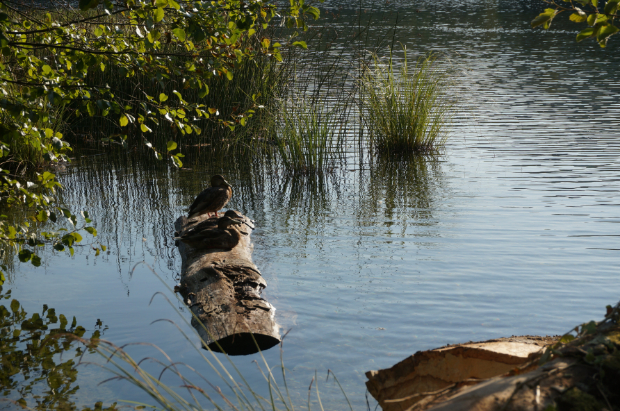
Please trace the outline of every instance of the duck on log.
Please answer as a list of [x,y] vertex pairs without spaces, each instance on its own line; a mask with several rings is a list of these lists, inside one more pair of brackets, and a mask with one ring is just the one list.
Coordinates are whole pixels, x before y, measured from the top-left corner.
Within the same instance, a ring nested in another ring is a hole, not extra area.
[[[208,211],[201,213],[195,212],[197,198],[192,207],[191,217],[180,216],[175,223],[175,238],[182,260],[180,292],[186,304],[193,313],[191,323],[209,349],[233,355],[245,355],[268,349],[280,342],[279,327],[275,321],[275,308],[261,296],[262,291],[267,285],[260,272],[251,259],[252,245],[250,239],[250,234],[254,227],[252,221],[244,215],[232,210],[227,211],[223,217],[218,217],[217,211],[224,206],[232,193],[230,186],[226,183],[224,195],[228,197],[225,202],[215,199],[219,203],[214,206],[206,205],[200,208]],[[213,178],[221,185],[221,180],[225,181],[220,175]],[[210,217],[208,213],[215,213],[215,217]]]

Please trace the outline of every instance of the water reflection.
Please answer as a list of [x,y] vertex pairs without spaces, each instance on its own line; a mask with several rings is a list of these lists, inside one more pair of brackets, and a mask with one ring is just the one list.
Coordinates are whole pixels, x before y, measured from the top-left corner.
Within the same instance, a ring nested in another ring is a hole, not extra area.
[[[4,400],[0,404],[2,408],[9,407],[14,404],[18,404],[25,408],[39,410],[74,410],[78,409],[73,400],[79,388],[77,384],[78,364],[84,353],[94,354],[97,342],[85,347],[76,344],[73,337],[83,337],[86,332],[85,328],[78,325],[74,316],[71,325],[65,315],[56,313],[55,309],[43,305],[42,312],[29,315],[17,300],[12,298],[11,290],[4,291],[0,286],[0,299],[6,302],[0,306],[0,352],[2,356],[2,365],[0,369],[0,393]],[[99,321],[90,339],[99,339],[108,329]],[[101,401],[94,404],[94,410],[116,410],[116,403],[103,409]]]
[[406,158],[393,158],[380,156],[371,163],[368,171],[369,177],[367,186],[362,188],[364,195],[360,195],[359,220],[360,225],[368,224],[369,218],[380,210],[387,220],[398,218],[403,222],[402,229],[406,230],[408,220],[412,220],[416,224],[423,225],[434,224],[433,217],[433,210],[437,204],[436,191],[443,186],[442,179],[441,162],[438,157],[413,155]]

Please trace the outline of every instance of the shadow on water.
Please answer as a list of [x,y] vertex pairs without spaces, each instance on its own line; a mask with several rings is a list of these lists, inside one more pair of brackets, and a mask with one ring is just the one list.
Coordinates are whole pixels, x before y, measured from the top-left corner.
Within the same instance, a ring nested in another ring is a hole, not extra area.
[[[41,313],[28,314],[18,300],[12,298],[11,290],[4,291],[0,286],[0,299],[5,303],[0,305],[0,351],[2,358],[0,370],[0,393],[3,398],[0,403],[2,409],[23,407],[36,410],[78,410],[73,398],[80,388],[77,383],[78,365],[84,353],[94,353],[97,343],[91,340],[91,345],[85,346],[75,343],[75,337],[83,337],[86,332],[85,328],[78,325],[74,316],[71,324],[63,314],[57,314],[54,309],[44,304]],[[90,339],[99,339],[107,328],[99,321]],[[116,403],[104,409],[101,401],[94,405],[93,410],[116,410]]]

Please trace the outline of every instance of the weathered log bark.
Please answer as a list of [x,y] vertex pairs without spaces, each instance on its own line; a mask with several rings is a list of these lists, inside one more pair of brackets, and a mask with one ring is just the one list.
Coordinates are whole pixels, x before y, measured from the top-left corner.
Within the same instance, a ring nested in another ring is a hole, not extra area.
[[[231,249],[195,249],[177,240],[177,244],[182,260],[181,285],[179,290],[185,302],[194,315],[191,322],[209,349],[216,351],[223,351],[230,355],[246,355],[270,348],[280,342],[279,326],[275,323],[275,308],[260,296],[267,284],[260,272],[251,260],[252,245],[250,239],[250,228],[243,224],[239,243]],[[209,218],[204,215],[190,219],[184,216],[178,218],[175,223],[176,237],[183,235],[187,230],[204,221],[212,221],[214,230],[218,230],[217,225],[219,219],[215,217]],[[239,214],[245,223],[252,227],[251,220]]]

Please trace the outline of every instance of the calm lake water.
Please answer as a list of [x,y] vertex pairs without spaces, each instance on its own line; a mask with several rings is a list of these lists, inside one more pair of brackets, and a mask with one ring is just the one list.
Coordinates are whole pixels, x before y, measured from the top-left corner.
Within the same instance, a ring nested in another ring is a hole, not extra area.
[[[193,366],[215,384],[222,385],[192,347],[171,324],[150,322],[162,318],[174,319],[185,332],[192,332],[163,297],[151,298],[158,290],[173,298],[163,285],[174,286],[181,262],[173,242],[173,223],[215,172],[224,174],[236,189],[229,206],[256,220],[254,260],[269,284],[264,296],[277,308],[277,317],[284,330],[291,330],[284,342],[284,360],[293,402],[304,408],[310,382],[317,371],[321,398],[327,409],[348,408],[334,381],[324,382],[328,368],[336,374],[356,410],[366,408],[365,371],[389,367],[414,352],[452,343],[523,334],[562,334],[578,323],[603,317],[606,305],[617,302],[620,247],[620,88],[617,71],[620,55],[620,38],[613,37],[605,50],[591,42],[575,43],[575,26],[558,23],[552,31],[531,30],[529,23],[544,7],[537,2],[501,2],[403,2],[381,5],[363,4],[362,25],[372,16],[371,36],[381,36],[397,22],[397,37],[412,53],[447,52],[463,74],[458,80],[465,107],[452,131],[446,151],[436,158],[399,163],[358,156],[325,178],[291,179],[269,164],[235,162],[223,169],[207,155],[186,164],[192,171],[179,170],[138,157],[82,154],[62,175],[65,201],[77,210],[88,209],[108,252],[96,257],[87,247],[80,247],[73,258],[45,255],[44,266],[18,265],[6,286],[29,312],[38,312],[44,303],[69,317],[74,315],[90,336],[100,318],[104,337],[118,344],[148,342],[158,345],[174,359]],[[97,384],[110,375],[95,367],[80,367],[75,402],[91,406],[96,400],[148,400],[127,383]],[[357,2],[327,2],[325,8],[341,15],[329,23],[344,33],[357,23]],[[255,355],[232,360],[262,394],[268,393],[253,360],[262,361]],[[264,353],[267,362],[278,371],[280,351],[276,348]],[[155,354],[153,349],[137,345],[130,350],[137,359]],[[161,276],[163,283],[144,265],[134,266],[143,260]]]

